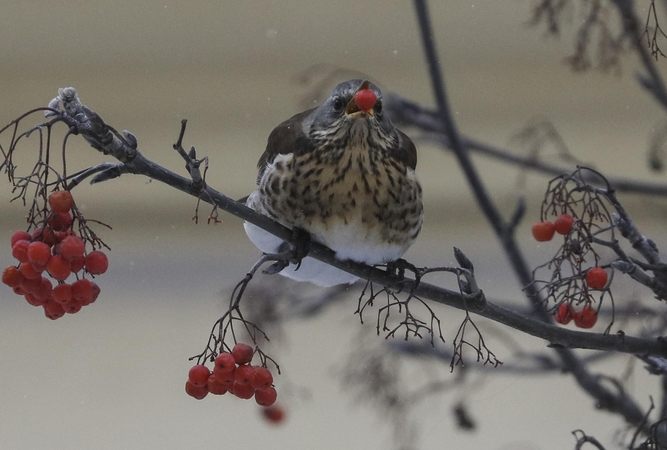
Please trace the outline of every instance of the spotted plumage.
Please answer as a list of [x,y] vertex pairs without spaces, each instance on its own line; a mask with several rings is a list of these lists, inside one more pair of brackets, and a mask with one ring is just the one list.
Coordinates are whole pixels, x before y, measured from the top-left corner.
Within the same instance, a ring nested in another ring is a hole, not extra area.
[[[289,227],[298,227],[311,233],[312,238],[335,251],[338,258],[373,264],[385,263],[398,259],[413,244],[421,229],[423,213],[421,188],[415,174],[416,150],[411,140],[394,126],[382,111],[382,98],[379,89],[366,81],[351,80],[337,86],[327,100],[317,108],[300,113],[276,127],[270,135],[266,150],[259,162],[258,188],[248,198],[247,205]],[[298,280],[310,281],[323,286],[354,282],[356,277],[307,256],[297,271],[293,264],[283,270],[282,274]],[[275,252],[283,241],[246,222],[246,231],[251,240],[264,252]],[[355,95],[362,91],[376,100],[363,110],[356,104]]]

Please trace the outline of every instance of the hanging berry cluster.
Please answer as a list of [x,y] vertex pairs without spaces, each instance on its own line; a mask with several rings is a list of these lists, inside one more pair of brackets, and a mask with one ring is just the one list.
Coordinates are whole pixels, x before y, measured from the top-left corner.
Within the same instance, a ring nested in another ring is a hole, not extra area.
[[[109,248],[92,230],[88,224],[108,226],[100,222],[84,218],[70,191],[91,173],[89,168],[68,177],[67,141],[69,136],[76,133],[76,128],[72,126],[65,135],[61,146],[57,147],[58,157],[53,157],[53,128],[65,118],[58,106],[59,97],[47,108],[39,108],[29,112],[0,130],[0,134],[13,128],[8,146],[0,146],[4,158],[0,160],[0,171],[6,174],[14,195],[13,201],[21,201],[28,209],[26,216],[27,228],[23,231],[16,231],[11,238],[11,251],[18,264],[6,267],[2,273],[2,282],[13,289],[16,294],[24,297],[29,304],[43,307],[47,317],[51,319],[61,318],[65,313],[75,313],[96,300],[100,290],[92,278],[105,272],[108,267],[108,259],[102,248]],[[50,119],[23,132],[19,132],[21,121],[25,118],[41,111]],[[29,168],[24,173],[19,168]],[[38,139],[29,139],[36,135]]]
[[186,393],[197,399],[202,399],[210,393],[216,395],[223,395],[228,392],[241,399],[249,399],[254,397],[257,404],[268,407],[274,404],[277,398],[277,392],[273,384],[273,377],[269,369],[263,366],[250,364],[253,358],[254,351],[251,346],[243,343],[237,343],[231,352],[223,352],[215,357],[213,371],[203,364],[197,364],[190,369],[185,386]]
[[[2,273],[2,282],[11,288],[18,295],[23,296],[30,305],[43,307],[46,316],[54,321],[67,313],[73,314],[95,301],[100,293],[100,287],[87,277],[104,274],[108,267],[108,259],[103,251],[94,249],[103,244],[88,227],[85,220],[76,207],[71,192],[64,190],[56,190],[49,195],[47,204],[40,210],[41,214],[33,216],[27,231],[16,231],[11,238],[12,255],[18,262],[5,268]],[[90,250],[86,251],[87,242],[90,246]],[[67,281],[73,274],[74,280]]]
[[[268,341],[268,336],[255,324],[245,319],[240,309],[240,301],[247,286],[256,271],[265,260],[264,256],[236,286],[231,295],[229,308],[214,324],[204,351],[198,355],[191,357],[190,360],[196,360],[196,364],[190,369],[185,386],[186,394],[201,400],[209,394],[222,395],[229,393],[236,397],[243,399],[254,398],[257,404],[266,408],[273,407],[277,397],[277,392],[273,382],[273,375],[267,366],[270,362],[280,375],[280,369],[276,361],[262,351],[258,343],[260,341]],[[276,409],[264,412],[264,417],[271,423],[280,423],[284,416],[281,409],[275,406]],[[242,326],[254,346],[237,341],[238,330],[233,327],[235,323]],[[256,355],[260,364],[250,364]],[[206,363],[213,363],[213,368],[209,369]],[[233,344],[225,342],[229,339],[233,340]]]
[[[608,194],[611,190],[597,188],[589,184],[583,175],[590,176],[598,173],[588,169],[580,168],[572,174],[560,176],[549,182],[541,207],[540,220],[532,226],[532,235],[537,242],[549,242],[556,236],[562,236],[562,243],[551,260],[537,267],[532,274],[537,289],[545,294],[546,300],[556,322],[565,325],[573,321],[576,327],[587,329],[593,327],[597,323],[599,309],[604,299],[608,296],[613,306],[613,296],[610,289],[611,282],[608,273],[614,273],[612,264],[602,265],[599,251],[601,247],[618,248],[613,214],[610,211],[610,206],[615,207],[615,198],[610,200]],[[544,272],[550,275],[550,279],[540,279],[536,276]]]

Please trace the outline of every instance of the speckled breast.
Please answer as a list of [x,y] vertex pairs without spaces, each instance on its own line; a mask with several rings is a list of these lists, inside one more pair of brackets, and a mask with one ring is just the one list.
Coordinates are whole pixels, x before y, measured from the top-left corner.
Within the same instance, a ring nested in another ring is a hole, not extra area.
[[[399,258],[416,239],[421,229],[423,216],[422,191],[414,171],[380,151],[370,151],[363,146],[338,150],[321,149],[301,155],[278,155],[262,176],[257,193],[250,206],[286,225],[300,227],[312,233],[316,239],[350,259],[368,261],[374,259],[380,259],[384,262]],[[377,258],[355,257],[354,246],[365,252],[372,251],[373,247],[389,249]],[[352,253],[347,255],[345,249],[352,249]]]

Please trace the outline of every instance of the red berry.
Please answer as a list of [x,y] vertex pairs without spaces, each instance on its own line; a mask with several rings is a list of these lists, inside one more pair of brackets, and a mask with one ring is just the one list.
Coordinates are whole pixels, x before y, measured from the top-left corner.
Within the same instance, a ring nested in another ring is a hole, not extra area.
[[218,355],[215,359],[214,364],[215,364],[214,368],[214,372],[217,371],[221,373],[229,372],[233,370],[236,366],[236,361],[231,353],[223,352]]
[[243,399],[248,399],[252,398],[256,390],[249,384],[234,382],[229,391],[233,393],[236,396]]
[[544,242],[549,241],[553,238],[555,231],[554,224],[549,221],[535,223],[532,227],[532,233],[534,238],[539,242]]
[[41,272],[36,270],[35,269],[33,265],[28,262],[22,262],[19,266],[20,271],[26,279],[36,279],[41,278]]
[[50,319],[55,320],[63,316],[64,316],[65,312],[61,304],[54,301],[49,300],[43,305],[45,312],[46,317]]
[[230,386],[234,383],[235,379],[235,368],[227,372],[221,372],[215,368],[214,369],[213,374],[218,382]]
[[249,363],[252,359],[253,354],[254,352],[252,347],[246,344],[241,343],[237,343],[232,350],[232,354],[237,364],[241,365]]
[[46,302],[46,300],[40,299],[31,294],[28,293],[24,295],[24,297],[29,304],[33,306],[43,306]]
[[69,212],[65,212],[63,213],[55,213],[50,216],[47,223],[52,230],[55,231],[56,238],[58,237],[58,233],[68,229],[72,225],[73,219]]
[[38,228],[33,232],[32,237],[33,241],[40,241],[50,246],[55,245],[56,241],[56,237],[53,231],[48,227]]
[[54,212],[60,213],[64,213],[69,212],[73,205],[73,199],[71,193],[68,191],[55,191],[49,195],[48,201],[51,208]]
[[75,258],[84,256],[85,244],[83,240],[77,236],[72,235],[64,238],[60,243],[60,253],[63,257],[69,261],[73,260]]
[[62,306],[64,310],[67,314],[74,314],[78,312],[82,309],[82,305],[83,306],[81,302],[76,300],[72,300],[62,305]]
[[[90,302],[90,303],[94,303],[98,297],[101,291],[101,290],[97,284],[95,282],[91,282],[92,288],[92,296]],[[85,306],[86,306],[85,302],[84,305]]]
[[251,383],[254,388],[259,390],[266,389],[272,386],[273,381],[273,377],[271,373],[267,368],[259,366],[255,366],[253,367],[255,374],[254,378]]
[[46,269],[51,276],[53,278],[59,281],[63,281],[68,278],[71,273],[71,269],[70,264],[62,255],[53,255],[49,260],[46,265]]
[[556,232],[562,235],[565,235],[569,233],[571,229],[574,222],[574,218],[568,214],[562,214],[556,218],[554,222],[554,227]]
[[106,272],[108,268],[108,260],[106,255],[102,251],[96,250],[91,252],[86,256],[85,261],[86,270],[93,275],[98,275],[102,274]]
[[30,241],[31,239],[31,235],[24,231],[19,231],[21,230],[14,232],[11,237],[11,246],[13,247],[17,241],[22,240]]
[[238,366],[235,372],[235,381],[239,383],[246,384],[252,384],[255,376],[255,371],[253,366],[246,365]]
[[15,294],[22,296],[26,294],[26,292],[19,286],[12,288]]
[[277,393],[274,387],[268,387],[270,388],[260,390],[256,390],[255,395],[255,400],[259,405],[268,407],[274,404],[277,397]]
[[46,278],[42,277],[40,286],[33,294],[36,298],[45,302],[51,297],[52,291],[52,285],[51,281]]
[[54,233],[56,238],[56,242],[60,242],[68,236],[73,235],[72,230],[68,229],[69,230],[61,231],[57,231]]
[[200,400],[206,397],[208,393],[208,389],[207,389],[206,385],[200,386],[195,386],[189,379],[185,384],[185,390],[187,394],[196,399]]
[[81,257],[76,257],[71,260],[70,262],[71,270],[74,274],[78,272],[84,267],[85,263],[85,257],[83,256],[79,256]]
[[41,274],[46,268],[46,266],[45,265],[41,265],[34,263],[31,262],[30,264],[36,272]]
[[272,405],[274,406],[266,407],[261,409],[263,417],[272,424],[277,425],[283,422],[286,416],[286,411],[282,406],[276,405]]
[[72,283],[72,298],[83,303],[88,302],[89,304],[92,297],[92,283],[87,279],[82,279]]
[[41,288],[42,283],[41,280],[41,276],[36,277],[38,278],[33,278],[29,279],[27,278],[21,283],[19,287],[21,288],[24,293],[29,293],[33,294],[34,293]]
[[228,390],[228,385],[221,383],[217,380],[212,373],[207,380],[207,388],[210,393],[216,395],[224,395]]
[[51,248],[43,242],[32,242],[27,249],[27,254],[28,260],[36,266],[45,266],[51,255]]
[[194,365],[189,371],[188,375],[189,381],[193,383],[196,386],[206,386],[210,373],[209,369],[203,365]]
[[572,305],[568,303],[561,303],[554,314],[554,318],[557,323],[564,325],[568,324],[574,317],[575,311]]
[[586,274],[586,283],[590,288],[595,289],[601,290],[606,286],[608,278],[607,274],[603,268],[599,267],[595,267],[588,270]]
[[12,256],[22,263],[26,263],[29,262],[27,254],[27,250],[31,242],[27,240],[19,240],[13,245],[12,250]]
[[68,302],[72,300],[72,288],[70,284],[62,283],[64,284],[59,284],[53,288],[52,295],[53,299],[57,302],[63,304]]
[[593,327],[597,321],[598,317],[597,313],[595,309],[589,306],[585,306],[582,310],[578,311],[574,314],[574,322],[577,327],[581,328],[588,329]]
[[364,89],[355,93],[354,98],[356,104],[362,111],[366,112],[374,107],[377,101],[377,98],[373,90],[369,89]]
[[12,288],[18,287],[25,279],[18,268],[14,266],[7,266],[2,273],[2,283]]

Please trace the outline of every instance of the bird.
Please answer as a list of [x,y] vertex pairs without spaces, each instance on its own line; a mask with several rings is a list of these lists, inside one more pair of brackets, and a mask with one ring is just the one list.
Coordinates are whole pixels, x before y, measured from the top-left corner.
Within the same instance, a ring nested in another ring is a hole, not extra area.
[[[299,229],[309,233],[311,239],[332,249],[339,260],[350,260],[371,265],[377,265],[397,261],[417,239],[423,224],[422,189],[415,172],[417,160],[416,147],[410,138],[395,127],[383,110],[383,97],[379,88],[368,80],[354,79],[338,84],[325,101],[317,107],[302,112],[281,123],[270,133],[265,150],[258,162],[257,188],[247,197],[247,206],[293,230]],[[306,255],[299,263],[291,263],[279,273],[298,281],[307,281],[323,287],[353,283],[359,278]],[[249,239],[264,253],[276,253],[285,248],[284,241],[246,221],[244,227]]]

